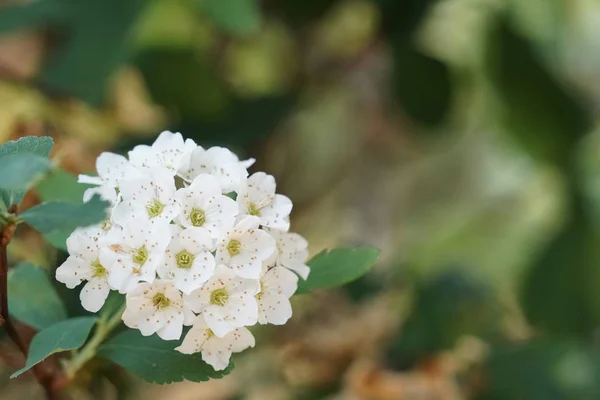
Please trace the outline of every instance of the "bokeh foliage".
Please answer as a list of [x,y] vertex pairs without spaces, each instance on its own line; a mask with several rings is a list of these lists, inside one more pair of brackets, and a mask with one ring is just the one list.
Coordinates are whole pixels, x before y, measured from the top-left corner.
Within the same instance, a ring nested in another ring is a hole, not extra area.
[[[262,168],[275,174],[282,190],[296,202],[295,221],[314,246],[314,253],[335,245],[374,244],[384,249],[377,269],[339,293],[353,311],[381,299],[392,299],[371,313],[384,312],[390,327],[363,326],[363,331],[385,330],[366,357],[403,382],[421,374],[440,380],[439,365],[448,353],[456,355],[465,338],[476,338],[485,349],[466,368],[443,375],[463,398],[502,399],[595,399],[600,394],[597,334],[600,322],[599,167],[597,104],[600,97],[599,5],[591,0],[261,0],[166,0],[98,1],[44,0],[0,5],[0,34],[34,33],[42,54],[29,72],[11,66],[1,68],[0,99],[8,105],[0,113],[0,138],[22,135],[21,124],[40,134],[52,134],[65,143],[53,157],[62,167],[40,182],[35,193],[40,200],[80,204],[81,189],[74,184],[74,174],[93,170],[93,156],[108,148],[122,153],[136,144],[151,142],[159,129],[179,130],[202,145],[224,145],[259,159]],[[296,378],[300,374],[284,373],[285,391],[309,399],[346,391],[366,396],[351,372],[364,347],[313,358],[308,365],[330,379],[326,382]],[[342,306],[327,299],[306,304],[297,324],[316,328],[328,319],[312,317],[311,306],[328,316]],[[45,240],[55,245],[63,242],[68,228],[46,231]],[[42,256],[52,268],[64,258],[64,252],[44,251]],[[28,160],[33,174],[49,167]],[[373,398],[387,399],[379,391],[367,393]],[[340,327],[338,342],[350,334]],[[322,359],[342,359],[332,367]],[[288,331],[282,341],[299,339]]]

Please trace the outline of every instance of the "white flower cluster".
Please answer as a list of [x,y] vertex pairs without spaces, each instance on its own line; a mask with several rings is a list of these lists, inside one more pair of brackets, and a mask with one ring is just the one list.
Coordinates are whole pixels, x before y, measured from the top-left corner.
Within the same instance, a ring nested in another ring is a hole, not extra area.
[[108,220],[98,226],[76,230],[67,240],[69,258],[56,270],[56,278],[71,289],[86,281],[80,296],[83,307],[93,313],[101,309],[111,289],[126,294],[126,307],[122,317],[125,324],[147,336],[155,333],[164,340],[180,340],[184,325],[193,325],[177,350],[186,354],[201,352],[203,360],[219,371],[227,367],[231,354],[254,346],[254,338],[246,327],[257,324],[284,324],[293,315],[289,299],[297,289],[298,276],[306,279],[310,270],[305,264],[308,255],[307,242],[299,235],[288,232],[292,202],[286,197],[277,193],[274,177],[261,172],[248,176],[247,169],[255,160],[242,161],[228,149],[217,147],[205,149],[178,134],[166,131],[160,134],[152,146],[139,145],[129,152],[129,158],[111,153],[101,153],[96,162],[98,177],[80,175],[79,182],[98,185],[85,191],[84,202],[97,194],[111,203]]

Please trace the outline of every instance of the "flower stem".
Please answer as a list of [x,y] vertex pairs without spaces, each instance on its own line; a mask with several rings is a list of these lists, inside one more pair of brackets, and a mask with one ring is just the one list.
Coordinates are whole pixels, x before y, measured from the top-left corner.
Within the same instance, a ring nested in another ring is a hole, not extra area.
[[98,321],[96,329],[92,337],[81,350],[77,352],[69,362],[65,365],[65,372],[68,379],[72,380],[80,369],[90,360],[95,356],[97,349],[104,340],[120,322],[126,305],[124,305],[109,318],[105,316],[100,318]]

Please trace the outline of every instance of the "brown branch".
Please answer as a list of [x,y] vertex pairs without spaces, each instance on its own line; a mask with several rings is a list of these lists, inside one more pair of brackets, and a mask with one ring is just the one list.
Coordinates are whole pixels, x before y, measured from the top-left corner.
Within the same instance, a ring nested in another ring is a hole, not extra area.
[[[8,306],[8,297],[7,280],[8,266],[7,247],[11,240],[16,228],[15,222],[8,222],[3,228],[0,234],[0,326],[4,327],[9,337],[17,347],[26,359],[28,352],[28,348],[21,338],[10,317]],[[55,400],[59,398],[58,392],[54,389],[54,373],[47,370],[43,364],[37,364],[33,369],[34,376],[44,390],[48,400]],[[17,205],[12,205],[8,211],[12,214],[16,214],[17,210]]]

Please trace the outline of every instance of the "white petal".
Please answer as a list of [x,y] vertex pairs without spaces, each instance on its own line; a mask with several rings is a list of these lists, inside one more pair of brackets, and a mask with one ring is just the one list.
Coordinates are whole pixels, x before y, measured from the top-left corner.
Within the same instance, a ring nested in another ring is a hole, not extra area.
[[96,312],[100,310],[104,303],[110,291],[110,288],[106,277],[93,277],[83,288],[80,294],[80,298],[83,308],[91,312]]
[[95,185],[102,185],[103,181],[100,177],[92,176],[80,174],[79,176],[78,174],[78,183],[88,184]]
[[166,321],[162,328],[157,331],[157,335],[164,340],[177,340],[181,337],[183,326],[184,318],[182,310],[171,310],[172,306],[165,310],[169,313],[165,313]]
[[224,370],[229,365],[229,361],[232,354],[232,352],[228,350],[228,347],[222,343],[220,343],[222,340],[217,337],[212,337],[204,344],[202,352],[202,359],[207,363],[213,367],[217,371]]
[[201,352],[204,345],[210,336],[209,330],[207,325],[202,317],[198,317],[195,322],[193,327],[189,330],[184,339],[181,345],[174,349],[184,354],[192,354],[196,353]]
[[232,257],[229,262],[228,265],[239,277],[249,279],[257,279],[260,277],[262,269],[262,261],[255,256],[251,254],[246,253],[242,253],[242,254]]
[[289,299],[295,292],[297,288],[298,277],[292,272],[282,267],[275,267],[268,270],[263,276],[261,280],[261,289],[263,293],[281,295]]
[[237,353],[242,351],[250,347],[255,347],[255,338],[247,328],[243,327],[235,330],[234,332],[227,336],[227,341],[230,343],[232,352]]
[[234,294],[230,294],[227,304],[223,308],[225,309],[224,313],[229,322],[235,327],[250,326],[256,324],[258,316],[258,306],[256,300],[252,294],[236,293]]
[[261,224],[268,227],[288,231],[290,226],[289,218],[292,208],[292,203],[290,199],[285,196],[277,194],[272,203],[260,210],[260,216]]
[[259,312],[258,321],[261,324],[266,324],[268,323],[276,325],[283,325],[292,317],[292,310],[290,302],[286,296],[275,294],[264,294],[258,301]]
[[204,310],[203,314],[207,324],[217,337],[222,337],[231,332],[238,327],[243,326],[236,324],[236,321],[231,318],[223,307],[219,306],[210,305]]
[[91,276],[91,272],[89,262],[75,256],[69,256],[63,264],[56,269],[56,280],[65,284],[69,289],[73,289],[83,281],[89,279]]

